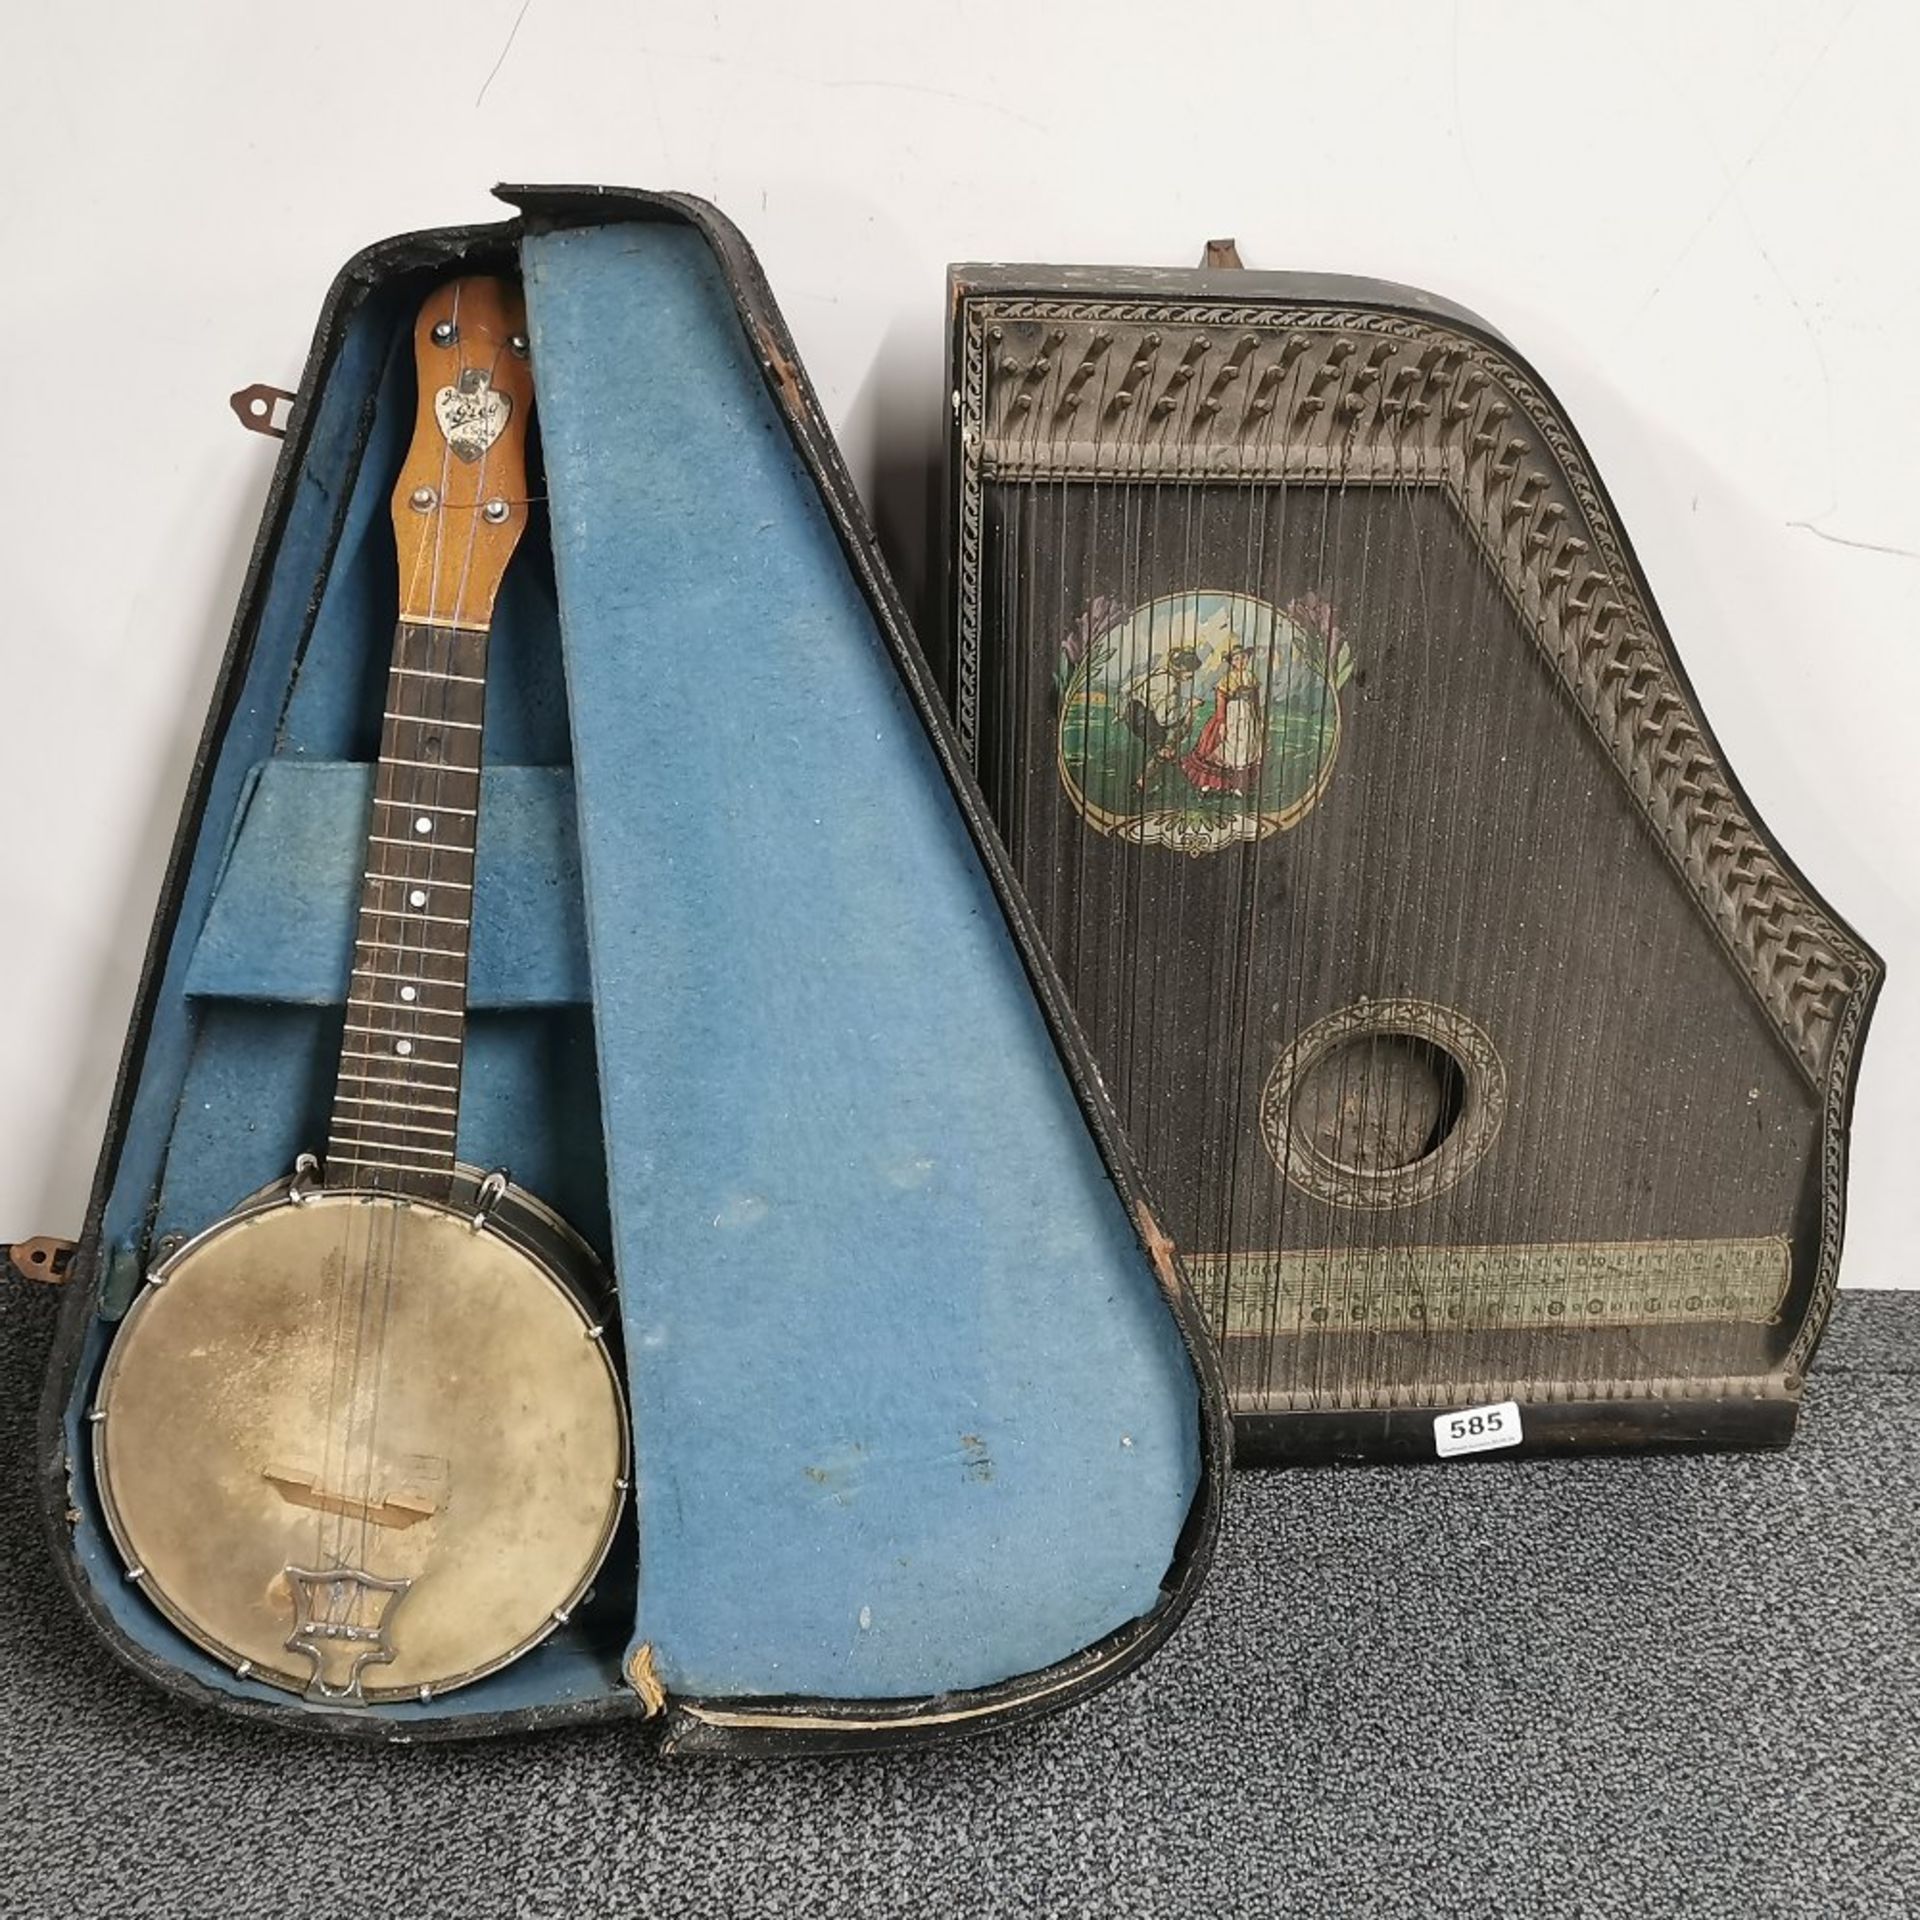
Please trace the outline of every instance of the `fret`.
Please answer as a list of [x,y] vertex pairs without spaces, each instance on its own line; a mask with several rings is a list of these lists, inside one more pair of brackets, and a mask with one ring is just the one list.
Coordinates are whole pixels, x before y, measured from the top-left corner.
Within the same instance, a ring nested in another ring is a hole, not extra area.
[[[425,801],[413,798],[383,796],[376,793],[373,803],[378,806],[386,806],[404,810],[454,815],[469,819],[477,818],[477,809],[455,806],[439,800]],[[394,764],[389,760],[382,765]]]
[[[398,1027],[370,1027],[361,1021],[349,1020],[344,1031],[351,1033],[385,1033],[412,1046],[459,1046],[461,1039],[457,1033],[401,1033]],[[406,1008],[394,1008],[397,1020],[411,1019],[411,1011]],[[413,1054],[396,1054],[396,1060],[413,1060]]]
[[342,1127],[358,1132],[369,1128],[391,1131],[426,1135],[433,1138],[445,1138],[455,1130],[450,1127],[368,1118],[347,1118],[336,1121],[336,1135]]
[[[460,1097],[460,1089],[456,1075],[450,1075],[451,1084],[438,1080],[416,1084],[407,1080],[368,1072],[347,1066],[344,1055],[340,1078],[381,1089],[384,1093],[396,1095],[415,1091],[434,1096],[435,1107],[451,1102],[457,1114]],[[355,1116],[341,1112],[337,1108],[332,1117],[332,1126],[349,1125]],[[406,1105],[413,1110],[425,1112],[425,1108],[410,1101]],[[444,1073],[448,1071],[444,1066],[439,1070]]]
[[416,957],[450,958],[464,962],[468,959],[467,949],[461,948],[443,948],[411,945],[403,939],[395,940],[379,936],[357,935],[355,942],[356,949],[362,946],[393,950]]
[[[457,1107],[410,1101],[400,1102],[384,1100],[371,1096],[342,1094],[336,1096],[337,1103],[393,1107],[398,1110],[457,1116]],[[336,1124],[340,1124],[340,1118],[336,1116]]]
[[471,814],[474,810],[463,803],[479,799],[482,766],[449,760],[435,747],[438,758],[421,759],[399,754],[384,754],[376,770],[381,777],[375,781],[375,801],[406,805],[428,790],[444,794],[450,809],[458,804],[463,812]]
[[401,1157],[373,1159],[370,1154],[381,1150],[375,1143],[363,1143],[344,1154],[329,1151],[329,1175],[336,1164],[352,1165],[374,1172],[414,1172],[439,1176],[450,1176],[452,1171],[451,1155],[446,1161],[432,1162]]
[[355,983],[366,980],[389,980],[419,988],[433,987],[447,990],[459,998],[464,999],[464,984],[459,978],[440,978],[432,975],[409,972],[402,972],[356,965],[352,972]]
[[452,719],[444,716],[421,714],[407,714],[388,709],[384,713],[385,719],[432,727],[446,726],[477,733],[483,731],[483,723]]
[[[368,903],[363,903],[361,910],[363,917],[375,917],[435,922],[466,927],[470,926],[470,920],[465,917],[437,915],[420,908],[387,909],[375,907]],[[419,886],[425,883],[415,882]]]
[[[341,1051],[342,1061],[359,1060],[400,1069],[397,1073],[377,1074],[366,1068],[352,1070],[351,1077],[363,1082],[404,1089],[415,1084],[415,1077],[421,1074],[441,1076],[452,1085],[424,1081],[418,1082],[424,1091],[457,1093],[460,1071],[459,1062],[427,1061],[414,1054],[403,1055],[344,1044]],[[349,1077],[348,1069],[343,1064],[341,1077]]]
[[417,697],[445,704],[459,702],[472,711],[484,711],[485,694],[478,683],[472,683],[456,668],[444,670],[434,665],[390,670],[387,686],[388,694],[403,702]]
[[[471,893],[473,889],[469,883],[419,876],[381,874],[369,871],[362,875],[363,881],[373,884],[390,884],[430,890],[437,887],[444,887]],[[402,910],[380,910],[397,912]]]
[[[426,835],[410,839],[374,833],[368,836],[369,841],[376,844],[407,847],[429,852],[442,851],[450,856],[461,857],[471,861],[474,851],[448,842],[434,843]],[[382,874],[367,876],[383,879],[408,879],[424,884],[465,885],[451,880],[430,881],[429,876]]]
[[415,641],[422,642],[429,652],[444,644],[451,652],[465,644],[468,651],[479,651],[483,657],[488,631],[483,627],[452,620],[435,620],[417,617],[406,617],[399,622],[396,629],[395,656],[405,659],[408,646]]
[[457,1137],[450,1129],[444,1133],[435,1132],[426,1137],[379,1139],[368,1137],[336,1137],[331,1144],[335,1156],[342,1154],[374,1164],[372,1155],[392,1156],[394,1160],[406,1163],[422,1162],[444,1150],[450,1157],[427,1170],[448,1173],[452,1171],[450,1158]]
[[[429,1060],[414,1054],[396,1054],[390,1049],[369,1048],[354,1042],[343,1043],[341,1059],[364,1061],[368,1065],[354,1069],[356,1077],[386,1087],[412,1091],[412,1076],[423,1073],[457,1079],[460,1071],[458,1061]],[[421,1082],[420,1091],[438,1093],[455,1092],[459,1089]],[[375,1065],[395,1070],[390,1072],[373,1072]]]
[[[407,888],[428,890],[447,889],[470,893],[474,890],[471,882],[418,874],[390,874],[366,870],[362,876],[364,882],[374,885],[395,885]],[[417,908],[404,909],[377,909],[384,913],[396,913],[405,911],[422,912]]]
[[398,675],[482,686],[486,684],[484,675],[466,675],[449,671],[415,668],[397,665],[389,670]]
[[374,998],[350,993],[347,1002],[348,1007],[363,1006],[370,1010],[387,1010],[406,1017],[425,1016],[440,1019],[465,1020],[464,1007],[438,1008],[427,1006],[417,1001],[402,1001],[396,998]]

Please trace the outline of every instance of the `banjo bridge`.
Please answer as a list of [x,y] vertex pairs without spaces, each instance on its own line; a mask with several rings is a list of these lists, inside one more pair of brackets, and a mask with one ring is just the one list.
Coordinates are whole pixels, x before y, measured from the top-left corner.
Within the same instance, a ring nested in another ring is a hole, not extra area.
[[265,1469],[262,1476],[288,1503],[393,1529],[409,1528],[437,1513],[440,1503],[430,1495],[412,1488],[385,1492],[376,1497],[344,1494],[323,1488],[316,1477],[300,1469],[276,1466]]

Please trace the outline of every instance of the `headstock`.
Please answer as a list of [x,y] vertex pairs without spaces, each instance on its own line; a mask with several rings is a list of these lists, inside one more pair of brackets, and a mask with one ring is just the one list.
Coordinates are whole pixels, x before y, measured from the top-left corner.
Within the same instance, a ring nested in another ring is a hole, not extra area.
[[517,284],[495,277],[467,277],[437,287],[420,310],[414,333],[419,396],[413,440],[391,501],[399,563],[401,621],[485,631],[501,579],[527,519],[526,444],[533,400],[523,295]]

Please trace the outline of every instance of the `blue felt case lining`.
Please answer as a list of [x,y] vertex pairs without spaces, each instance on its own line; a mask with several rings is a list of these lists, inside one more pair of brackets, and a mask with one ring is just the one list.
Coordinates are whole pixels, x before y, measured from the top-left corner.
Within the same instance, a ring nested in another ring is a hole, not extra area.
[[[637,1524],[587,1614],[530,1657],[444,1700],[381,1710],[400,1718],[504,1711],[616,1693],[625,1656],[643,1644],[674,1695],[887,1700],[986,1686],[1051,1666],[1154,1608],[1199,1481],[1199,1393],[1190,1360],[1081,1114],[972,845],[815,488],[761,379],[706,241],[690,227],[645,223],[558,231],[523,242],[552,533],[538,514],[501,600],[492,645],[462,1158],[507,1166],[609,1256],[620,1287],[636,1449]],[[395,594],[386,498],[412,419],[407,327],[421,286],[400,283],[364,302],[318,395],[297,501],[263,591],[259,636],[215,772],[104,1221],[108,1268],[121,1282],[158,1236],[201,1228],[323,1135]],[[215,1687],[286,1703],[215,1668],[126,1590],[87,1502],[76,1550],[124,1630]]]

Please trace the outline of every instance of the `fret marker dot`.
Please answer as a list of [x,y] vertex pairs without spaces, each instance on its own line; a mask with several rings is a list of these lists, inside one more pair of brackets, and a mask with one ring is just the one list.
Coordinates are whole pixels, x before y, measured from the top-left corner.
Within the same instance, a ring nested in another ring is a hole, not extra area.
[[433,820],[428,816],[423,815],[416,818],[414,825],[415,832],[422,835],[430,833],[433,827]]
[[396,1041],[394,1045],[394,1050],[396,1054],[403,1056],[411,1055],[413,1051],[413,1041],[403,1038]]
[[409,904],[416,908],[424,907],[427,902],[427,895],[425,891],[417,888],[410,891],[408,896]]
[[399,996],[402,1001],[412,1003],[417,997],[416,989],[411,984],[399,988]]

